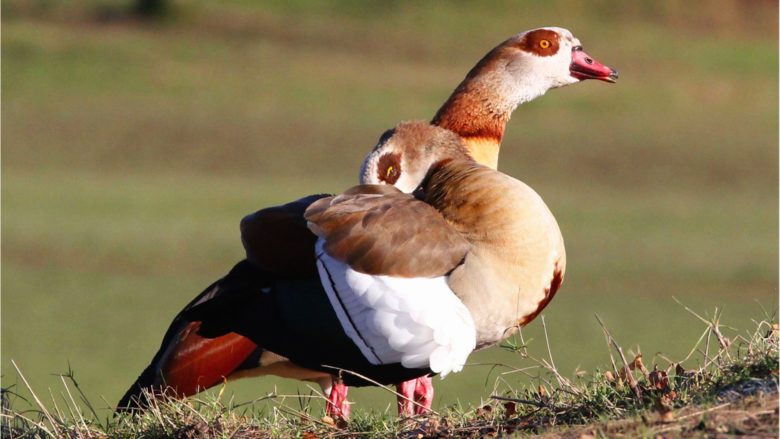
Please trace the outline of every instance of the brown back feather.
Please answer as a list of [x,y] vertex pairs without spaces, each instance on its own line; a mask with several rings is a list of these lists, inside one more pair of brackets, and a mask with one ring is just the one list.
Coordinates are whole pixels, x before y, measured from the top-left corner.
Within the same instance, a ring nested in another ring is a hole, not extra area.
[[325,249],[330,256],[347,263],[356,270],[367,274],[403,277],[432,277],[444,275],[459,265],[470,248],[470,244],[448,224],[434,208],[394,188],[382,191],[383,195],[377,195],[378,188],[374,185],[362,185],[351,188],[344,194],[319,200],[312,204],[304,214],[311,230],[326,240]]
[[307,207],[317,200],[328,195],[312,195],[281,206],[276,206],[263,209],[243,218],[240,225],[242,241],[245,248],[248,260],[266,271],[282,276],[317,276],[314,254],[314,244],[317,238],[307,227],[303,214]]

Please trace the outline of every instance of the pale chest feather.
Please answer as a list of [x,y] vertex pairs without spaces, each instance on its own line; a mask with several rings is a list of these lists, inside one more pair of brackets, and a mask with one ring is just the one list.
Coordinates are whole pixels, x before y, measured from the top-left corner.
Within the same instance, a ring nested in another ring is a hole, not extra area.
[[498,164],[498,159],[500,147],[500,137],[497,139],[489,137],[470,137],[464,139],[469,153],[477,163],[479,163],[489,167],[492,169],[496,169]]
[[483,211],[478,221],[470,224],[469,240],[473,243],[473,248],[462,265],[451,274],[449,284],[453,291],[459,296],[471,313],[477,326],[477,347],[484,347],[495,343],[507,337],[519,327],[529,322],[550,301],[562,279],[565,268],[565,251],[561,234],[554,217],[541,199],[531,188],[512,178],[501,192],[506,202],[488,211]]

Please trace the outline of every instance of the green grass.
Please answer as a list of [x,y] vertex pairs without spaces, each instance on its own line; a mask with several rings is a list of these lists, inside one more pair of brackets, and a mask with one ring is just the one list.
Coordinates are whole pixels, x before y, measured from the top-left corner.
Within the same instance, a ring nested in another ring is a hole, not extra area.
[[532,377],[534,384],[516,388],[497,385],[491,393],[491,400],[476,407],[447,407],[423,416],[399,419],[388,413],[360,411],[348,420],[321,417],[321,410],[315,402],[324,398],[314,391],[303,397],[272,391],[261,399],[266,405],[236,403],[233,398],[225,399],[223,387],[216,395],[201,396],[185,400],[149,395],[150,407],[143,412],[102,418],[82,390],[71,369],[62,375],[59,395],[52,394],[49,408],[25,380],[23,385],[33,396],[35,410],[18,410],[18,389],[3,394],[5,404],[0,425],[4,434],[15,437],[71,436],[76,437],[223,437],[227,438],[348,436],[355,437],[477,437],[524,433],[562,435],[566,437],[627,435],[634,437],[653,437],[664,432],[683,437],[695,437],[723,433],[773,436],[777,434],[778,324],[765,321],[754,323],[755,329],[742,335],[733,333],[719,324],[719,315],[706,319],[689,310],[706,328],[686,358],[695,357],[699,365],[687,370],[677,362],[664,358],[662,367],[654,361],[652,369],[645,366],[641,356],[626,357],[623,349],[606,327],[602,326],[610,352],[611,366],[571,378],[562,376],[556,366],[551,349],[539,357],[529,351],[522,337],[516,338],[507,349],[536,367],[516,368],[503,373],[505,384],[509,373]]
[[[354,183],[360,161],[382,131],[401,120],[430,118],[468,69],[491,47],[514,32],[548,23],[570,27],[593,57],[622,71],[619,84],[588,83],[556,91],[518,109],[510,123],[501,158],[501,169],[527,182],[543,196],[561,224],[568,252],[567,279],[545,316],[558,367],[567,374],[603,364],[603,341],[592,314],[599,313],[625,345],[680,358],[699,329],[671,297],[702,311],[724,306],[726,323],[742,329],[765,308],[777,308],[778,216],[777,4],[739,7],[733,2],[705,2],[696,14],[671,2],[624,3],[604,1],[588,7],[560,1],[547,4],[393,4],[383,9],[352,4],[270,2],[259,8],[252,1],[220,8],[208,2],[185,3],[178,19],[158,25],[96,19],[93,7],[104,2],[30,7],[14,1],[3,3],[2,329],[3,387],[18,380],[8,360],[15,359],[35,388],[54,387],[70,361],[86,394],[106,412],[151,358],[170,319],[190,299],[242,257],[237,221],[252,210],[314,192],[337,192]],[[437,406],[477,404],[490,394],[497,370],[477,365],[437,383]],[[270,378],[232,382],[225,391],[246,402],[278,385],[283,393],[308,392],[306,385]],[[392,406],[392,398],[376,390],[354,389],[351,394],[360,407],[382,410]],[[495,349],[473,355],[473,363],[527,364],[515,355]],[[535,352],[544,351],[539,321],[525,330]]]

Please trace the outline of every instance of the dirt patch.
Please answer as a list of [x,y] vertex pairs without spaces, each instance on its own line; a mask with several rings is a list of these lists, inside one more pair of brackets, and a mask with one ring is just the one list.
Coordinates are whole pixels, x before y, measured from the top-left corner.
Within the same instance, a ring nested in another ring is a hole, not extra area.
[[656,415],[624,420],[604,422],[585,426],[562,429],[555,429],[541,435],[543,437],[581,438],[610,437],[653,437],[657,438],[676,437],[722,437],[734,435],[746,435],[750,437],[761,437],[774,438],[778,437],[778,395],[776,387],[772,393],[759,392],[751,396],[741,396],[735,400],[706,407],[702,406],[693,406],[674,412],[672,418],[665,420]]

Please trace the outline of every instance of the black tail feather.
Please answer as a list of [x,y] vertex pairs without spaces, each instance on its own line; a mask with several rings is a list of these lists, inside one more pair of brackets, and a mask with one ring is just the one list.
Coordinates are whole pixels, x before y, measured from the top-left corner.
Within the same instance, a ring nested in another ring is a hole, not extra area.
[[[236,278],[246,278],[242,274],[251,269],[251,264],[245,259],[236,265],[227,275],[212,284],[191,301],[174,319],[164,336],[159,349],[150,363],[126,392],[117,405],[116,413],[147,408],[149,402],[147,399],[149,395],[161,395],[166,389],[162,369],[184,330],[186,329],[191,321],[186,315],[191,309],[201,304],[214,300],[223,301],[222,296],[228,296],[241,292],[240,285],[236,285]],[[251,361],[251,357],[258,357],[262,351],[259,347],[247,361]]]

